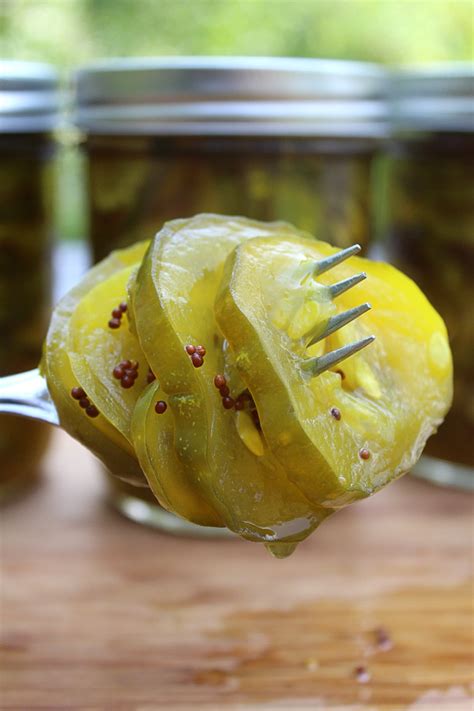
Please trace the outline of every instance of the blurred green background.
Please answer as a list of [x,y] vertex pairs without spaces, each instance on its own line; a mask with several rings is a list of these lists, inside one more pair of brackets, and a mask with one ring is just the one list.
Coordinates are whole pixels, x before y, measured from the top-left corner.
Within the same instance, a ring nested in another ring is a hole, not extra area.
[[[409,63],[471,60],[473,55],[473,0],[0,0],[0,57],[44,61],[56,64],[65,82],[75,66],[103,57],[203,54],[232,55],[272,55],[340,58],[376,61],[392,66]],[[62,238],[77,238],[85,234],[86,229],[79,154],[72,147],[61,150],[58,166],[57,230]]]
[[50,61],[65,69],[98,57],[111,56],[197,54],[221,54],[314,56],[362,59],[394,64],[402,62],[464,60],[472,57],[473,0],[0,0],[1,15],[0,32],[1,54],[6,57]]

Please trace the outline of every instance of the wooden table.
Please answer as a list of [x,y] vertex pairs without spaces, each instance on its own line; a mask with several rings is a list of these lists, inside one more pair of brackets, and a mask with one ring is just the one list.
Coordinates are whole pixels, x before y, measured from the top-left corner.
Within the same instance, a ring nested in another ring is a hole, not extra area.
[[383,492],[332,517],[287,560],[272,559],[261,546],[240,541],[207,541],[173,538],[128,522],[103,504],[103,483],[95,461],[76,443],[58,431],[45,463],[43,484],[24,498],[12,503],[2,512],[2,618],[1,629],[2,709],[103,709],[149,711],[156,709],[224,710],[371,709],[473,709],[472,500],[467,494],[439,489],[407,477]]

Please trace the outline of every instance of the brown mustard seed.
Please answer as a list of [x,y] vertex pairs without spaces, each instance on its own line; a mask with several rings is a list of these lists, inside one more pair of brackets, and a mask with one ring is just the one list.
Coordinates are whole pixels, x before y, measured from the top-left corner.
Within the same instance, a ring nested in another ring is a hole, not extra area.
[[118,379],[119,381],[124,375],[124,371],[122,367],[122,366],[119,365],[114,368],[112,373],[114,378]]
[[124,371],[124,377],[129,377],[133,380],[135,381],[138,377],[139,374],[137,370],[131,368]]
[[121,302],[118,307],[121,312],[124,313],[127,311],[128,306],[126,302]]
[[227,396],[222,398],[222,403],[224,408],[227,409],[232,409],[234,406],[235,402],[233,398]]
[[226,385],[224,385],[220,387],[219,390],[221,397],[225,397],[229,396],[230,392],[230,390],[228,386]]
[[203,358],[196,352],[191,356],[191,360],[194,367],[197,368],[201,367],[203,364]]
[[122,311],[118,308],[116,308],[112,310],[111,314],[113,318],[118,319],[120,320],[122,317]]
[[82,409],[85,409],[91,405],[90,401],[88,397],[84,397],[79,400],[79,404]]
[[235,401],[235,410],[238,411],[243,410],[245,407],[245,401],[240,395]]
[[121,323],[120,319],[113,318],[109,320],[108,325],[111,329],[116,329],[120,327]]
[[147,378],[146,379],[148,384],[149,384],[156,380],[156,377],[153,372],[149,369],[147,374]]
[[206,354],[206,350],[204,346],[200,345],[196,346],[196,353],[197,353],[202,357],[204,357]]
[[219,389],[226,385],[226,380],[225,376],[221,374],[217,374],[214,379],[214,384],[217,389]]
[[185,348],[186,352],[191,356],[195,354],[196,352],[196,348],[194,345],[190,344],[189,344],[185,346]]
[[332,407],[334,408],[331,408],[330,413],[334,419],[338,420],[337,421],[341,420],[341,414],[340,410],[336,407]]
[[130,360],[124,360],[119,363],[119,366],[123,368],[124,369],[128,369],[132,367],[132,364]]
[[94,418],[98,416],[99,412],[95,405],[91,404],[85,410],[86,413],[89,417]]
[[134,386],[135,379],[129,375],[125,374],[121,380],[121,385],[124,389],[128,389]]
[[85,397],[86,397],[86,394],[82,387],[73,387],[71,391],[71,396],[76,400],[80,400]]
[[161,400],[156,402],[155,407],[155,412],[158,414],[163,414],[167,409],[167,403]]
[[365,448],[361,448],[363,449],[360,449],[359,454],[360,458],[364,460],[368,460],[369,459],[371,455],[369,450]]

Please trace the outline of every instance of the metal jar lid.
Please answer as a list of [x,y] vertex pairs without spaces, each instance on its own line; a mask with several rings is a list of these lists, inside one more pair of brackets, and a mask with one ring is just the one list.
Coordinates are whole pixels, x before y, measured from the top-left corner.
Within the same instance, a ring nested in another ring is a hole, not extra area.
[[390,86],[390,97],[393,133],[419,131],[437,131],[472,132],[474,128],[474,82],[473,65],[469,63],[448,63],[406,69],[393,75]]
[[385,72],[376,65],[354,62],[293,58],[215,57],[181,57],[183,58],[120,59],[98,63],[82,68],[77,74],[75,83],[76,95],[75,123],[90,134],[295,136],[330,136],[381,137],[386,133]]
[[53,68],[46,64],[11,60],[0,60],[0,133],[13,133],[46,132],[51,130],[56,126],[58,111],[58,78]]

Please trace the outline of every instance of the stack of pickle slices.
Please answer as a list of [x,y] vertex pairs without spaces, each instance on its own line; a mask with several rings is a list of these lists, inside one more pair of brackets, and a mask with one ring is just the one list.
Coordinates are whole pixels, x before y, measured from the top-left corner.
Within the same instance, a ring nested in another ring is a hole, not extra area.
[[[410,469],[444,416],[452,398],[452,365],[445,325],[415,284],[393,267],[354,256],[320,275],[314,266],[338,250],[283,223],[262,223],[238,217],[202,215],[167,223],[151,243],[142,243],[114,252],[97,266],[56,306],[44,349],[42,368],[63,427],[95,453],[115,475],[138,486],[149,486],[162,507],[195,524],[227,528],[248,540],[262,542],[277,556],[286,556],[335,510],[372,494]],[[326,354],[374,334],[374,343],[327,369],[317,368]],[[373,310],[323,337],[331,318],[369,301]],[[331,286],[365,271],[368,278],[334,297]]]

